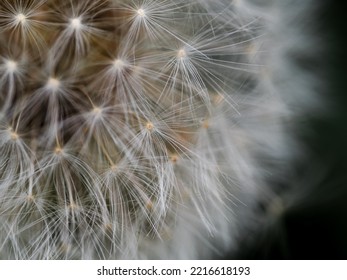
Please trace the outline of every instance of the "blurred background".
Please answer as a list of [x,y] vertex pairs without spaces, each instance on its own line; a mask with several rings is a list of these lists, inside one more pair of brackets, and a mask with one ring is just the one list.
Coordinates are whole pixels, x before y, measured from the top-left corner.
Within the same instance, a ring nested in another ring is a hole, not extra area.
[[[299,57],[292,56],[294,61],[306,71],[313,73],[324,86],[317,85],[316,90],[323,98],[328,107],[332,108],[328,114],[309,114],[299,120],[302,128],[297,131],[305,146],[306,152],[305,158],[295,161],[292,174],[287,174],[285,182],[272,182],[282,198],[278,205],[271,206],[280,210],[276,217],[268,218],[259,222],[259,226],[241,236],[240,241],[240,250],[236,253],[228,253],[224,258],[243,259],[347,259],[347,66],[347,32],[346,15],[347,5],[344,1],[331,0],[317,1],[317,5],[307,19],[321,45],[316,47],[326,46],[323,52],[319,55]],[[259,205],[259,211],[267,211],[267,206]]]

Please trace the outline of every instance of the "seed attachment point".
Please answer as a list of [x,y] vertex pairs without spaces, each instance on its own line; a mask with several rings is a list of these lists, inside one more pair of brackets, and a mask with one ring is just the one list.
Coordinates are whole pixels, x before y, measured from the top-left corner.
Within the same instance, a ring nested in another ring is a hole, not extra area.
[[48,79],[46,86],[48,89],[53,91],[57,90],[60,86],[60,81],[57,79],[52,77]]
[[147,126],[145,126],[148,131],[152,131],[154,128],[154,124],[151,122],[147,122],[146,125]]
[[81,28],[82,24],[81,19],[79,18],[74,18],[70,20],[70,25],[73,29],[78,30]]
[[13,73],[18,69],[18,65],[17,62],[16,62],[12,60],[7,60],[5,64],[6,66],[6,68],[9,73]]
[[27,19],[27,17],[22,13],[20,13],[16,15],[15,18],[17,24],[25,24],[25,23]]
[[35,199],[34,195],[30,194],[29,195],[28,194],[26,198],[27,202],[31,202],[30,203],[35,201]]
[[137,15],[142,18],[146,16],[145,10],[141,8],[137,10]]
[[204,129],[208,129],[210,127],[210,123],[208,119],[206,119],[202,121],[202,126]]
[[117,58],[117,59],[114,60],[113,65],[114,69],[116,70],[120,70],[124,68],[125,64],[126,63],[122,60]]
[[183,49],[180,49],[177,53],[177,57],[178,59],[182,59],[186,57],[187,55],[186,51],[182,48]]
[[11,132],[10,135],[11,135],[11,139],[14,141],[18,140],[19,136],[16,132]]
[[176,154],[174,154],[170,156],[170,161],[174,164],[176,164],[178,162],[179,158],[180,157]]
[[92,113],[97,116],[100,116],[102,112],[102,109],[99,107],[95,107],[92,109]]
[[12,129],[14,128],[10,127],[8,129],[9,137],[10,135],[11,140],[15,141],[19,139],[19,136],[17,132]]

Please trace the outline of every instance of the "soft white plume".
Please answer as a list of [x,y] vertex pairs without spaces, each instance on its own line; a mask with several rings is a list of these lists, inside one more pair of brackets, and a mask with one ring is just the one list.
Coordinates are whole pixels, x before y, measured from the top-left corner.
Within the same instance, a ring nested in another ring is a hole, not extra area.
[[[273,196],[266,180],[282,173],[296,146],[288,133],[296,114],[290,105],[299,96],[285,97],[277,85],[276,69],[287,63],[282,61],[282,52],[293,45],[290,35],[283,40],[277,29],[280,5],[277,0],[267,4],[240,0],[227,1],[197,0],[144,0],[128,1],[106,0],[66,1],[42,0],[14,1],[0,2],[0,257],[8,259],[72,259],[159,258],[207,258],[237,247],[237,239],[246,224],[252,224],[258,215],[253,211],[256,204]],[[312,96],[305,96],[303,102],[309,104]]]

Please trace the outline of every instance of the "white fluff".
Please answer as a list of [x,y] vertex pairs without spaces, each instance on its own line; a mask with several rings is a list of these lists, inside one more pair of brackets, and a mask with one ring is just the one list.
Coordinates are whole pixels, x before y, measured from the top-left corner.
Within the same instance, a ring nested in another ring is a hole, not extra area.
[[[0,3],[0,257],[7,259],[61,259],[208,258],[236,248],[238,237],[258,216],[253,207],[260,201],[266,201],[273,196],[266,180],[281,175],[293,155],[292,149],[300,150],[289,132],[299,112],[293,110],[293,105],[300,104],[300,113],[308,110],[313,96],[308,89],[304,97],[293,84],[292,97],[277,81],[292,70],[285,57],[286,50],[296,45],[300,39],[299,31],[287,27],[280,1],[261,1],[161,0],[117,1],[107,0],[69,1],[32,0]],[[305,89],[304,79],[297,81]]]

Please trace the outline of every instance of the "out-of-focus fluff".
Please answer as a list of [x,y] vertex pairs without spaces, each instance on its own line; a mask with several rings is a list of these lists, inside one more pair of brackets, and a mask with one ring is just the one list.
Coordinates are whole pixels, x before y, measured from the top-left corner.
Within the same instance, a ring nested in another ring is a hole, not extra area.
[[291,115],[282,95],[271,87],[272,59],[268,20],[264,9],[241,0],[226,1],[204,0],[62,0],[7,0],[0,2],[0,257],[7,259],[101,259],[136,258],[206,258],[237,246],[234,241],[240,233],[240,224],[248,223],[251,206],[267,193],[266,177],[275,176],[273,167],[287,158],[291,148],[284,123]]

